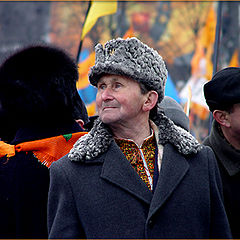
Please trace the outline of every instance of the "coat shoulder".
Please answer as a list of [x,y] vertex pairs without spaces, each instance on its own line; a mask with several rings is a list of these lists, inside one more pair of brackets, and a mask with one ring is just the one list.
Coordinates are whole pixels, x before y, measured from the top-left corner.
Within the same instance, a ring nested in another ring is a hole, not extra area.
[[68,155],[66,155],[64,156],[58,160],[52,163],[51,167],[50,165],[50,170],[60,169],[64,169],[71,168],[71,164],[72,165],[75,163],[71,161],[70,160],[68,157]]
[[201,144],[201,150],[194,154],[190,154],[188,157],[191,161],[195,159],[195,160],[200,161],[201,161],[205,162],[210,160],[211,161],[210,159],[213,159],[214,161],[215,157],[214,153],[212,149],[212,148],[206,145]]

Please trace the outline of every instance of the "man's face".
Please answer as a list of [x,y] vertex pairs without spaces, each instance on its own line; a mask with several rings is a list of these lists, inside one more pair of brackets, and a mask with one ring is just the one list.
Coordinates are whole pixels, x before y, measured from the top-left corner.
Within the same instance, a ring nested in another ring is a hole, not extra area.
[[229,114],[229,121],[231,128],[231,134],[235,136],[235,137],[239,139],[239,143],[240,141],[240,103],[236,103],[238,104],[234,104],[232,109],[230,113]]
[[105,75],[101,77],[97,85],[98,90],[96,98],[96,102],[100,119],[105,123],[109,125],[119,123],[123,124],[126,123],[133,123],[140,120],[144,114],[142,107],[147,98],[146,94],[142,94],[138,83],[132,79],[121,76],[115,75]]

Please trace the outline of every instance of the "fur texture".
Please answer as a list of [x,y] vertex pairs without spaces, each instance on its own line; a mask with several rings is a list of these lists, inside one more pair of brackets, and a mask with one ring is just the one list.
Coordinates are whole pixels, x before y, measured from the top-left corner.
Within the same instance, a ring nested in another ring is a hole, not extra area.
[[3,110],[9,114],[13,115],[10,117],[19,118],[15,121],[28,122],[33,122],[41,118],[49,116],[49,120],[54,119],[53,121],[60,120],[60,117],[71,116],[76,119],[80,117],[86,121],[87,121],[87,111],[76,89],[76,82],[78,79],[78,70],[77,65],[73,59],[66,53],[62,49],[48,45],[35,45],[19,50],[7,59],[0,67],[0,97]]
[[159,95],[158,101],[161,102],[164,96],[164,90],[167,77],[167,70],[164,62],[161,56],[153,49],[149,47],[136,38],[134,36],[133,38],[123,39],[119,38],[111,40],[106,43],[104,47],[99,43],[95,48],[96,56],[95,61],[95,65],[91,69],[89,76],[90,83],[95,86],[96,86],[99,79],[103,74],[115,74],[119,75],[126,76],[144,84],[148,90],[155,90]]
[[[70,160],[75,161],[82,161],[80,162],[90,161],[97,157],[101,154],[107,151],[110,144],[114,139],[109,128],[98,118],[95,122],[93,127],[90,132],[79,139],[71,150],[68,156]],[[194,137],[188,132],[182,128],[177,126],[167,117],[163,114],[161,109],[162,108],[158,107],[158,112],[154,122],[158,126],[159,132],[159,143],[163,145],[169,143],[176,147],[179,152],[184,155],[194,154],[198,152],[202,147]]]

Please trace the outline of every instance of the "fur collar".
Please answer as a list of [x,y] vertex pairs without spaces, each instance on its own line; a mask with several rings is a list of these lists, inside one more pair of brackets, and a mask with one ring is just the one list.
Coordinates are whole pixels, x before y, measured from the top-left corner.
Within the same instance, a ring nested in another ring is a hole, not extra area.
[[[93,127],[89,133],[83,136],[75,143],[68,156],[70,160],[75,161],[82,161],[80,162],[90,161],[97,157],[102,153],[106,152],[111,143],[114,139],[109,128],[99,119],[96,119]],[[166,143],[170,143],[176,147],[179,153],[184,155],[195,154],[200,151],[202,147],[194,137],[188,132],[180,127],[176,126],[172,121],[161,112],[158,112],[157,116],[153,122],[157,125],[159,132],[158,136],[159,138],[158,140],[159,144],[165,145]]]

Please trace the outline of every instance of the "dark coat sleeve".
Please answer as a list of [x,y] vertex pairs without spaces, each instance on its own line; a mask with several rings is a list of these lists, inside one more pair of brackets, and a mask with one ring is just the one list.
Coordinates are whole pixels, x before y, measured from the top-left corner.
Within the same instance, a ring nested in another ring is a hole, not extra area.
[[[62,238],[60,239],[69,238],[85,238],[79,219],[72,190],[71,185],[62,167],[57,163],[51,164],[50,173],[50,184],[48,200],[48,228],[49,238]],[[58,161],[64,160],[69,161],[66,156]]]
[[222,184],[219,170],[217,164],[216,159],[212,150],[208,147],[207,146],[208,150],[208,153],[207,151],[209,162],[209,174],[210,184],[211,211],[211,215],[210,234],[211,238],[232,238],[229,224],[225,210],[223,202],[223,195]]

